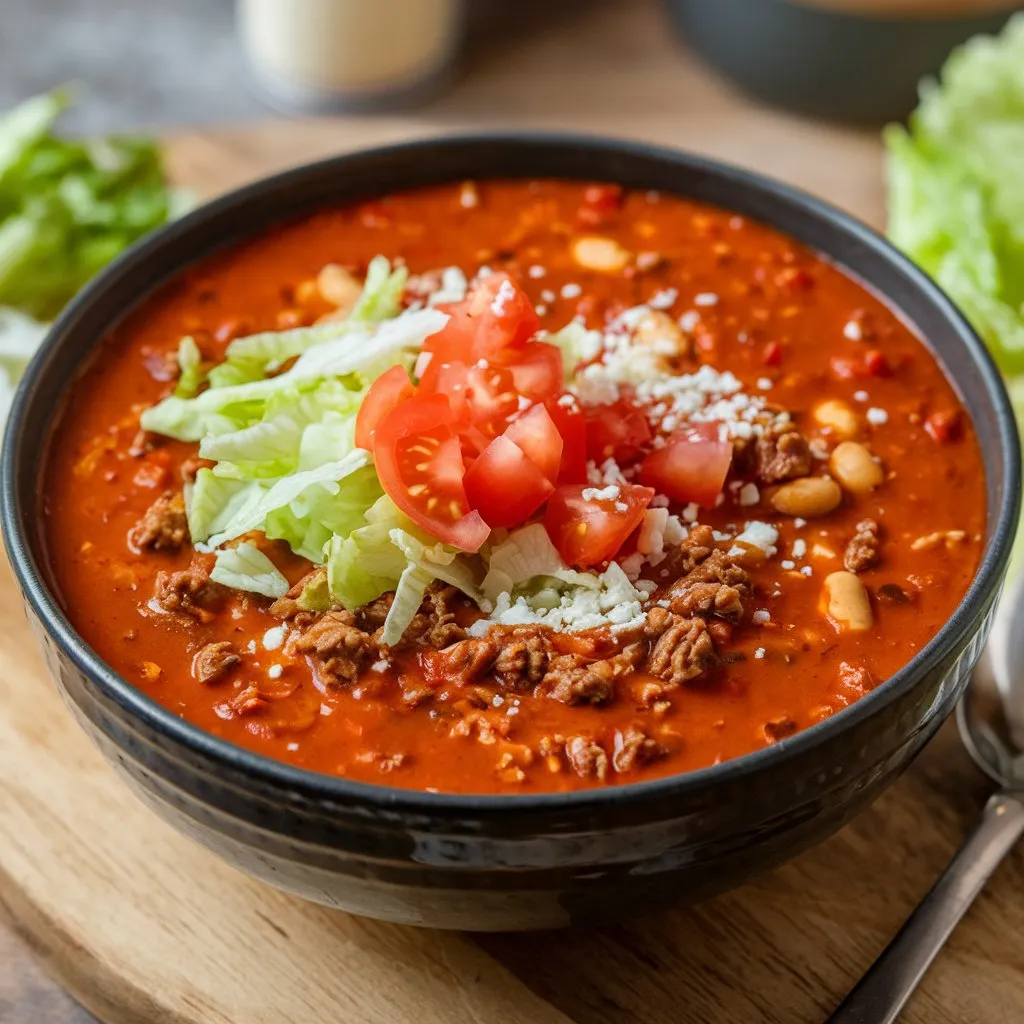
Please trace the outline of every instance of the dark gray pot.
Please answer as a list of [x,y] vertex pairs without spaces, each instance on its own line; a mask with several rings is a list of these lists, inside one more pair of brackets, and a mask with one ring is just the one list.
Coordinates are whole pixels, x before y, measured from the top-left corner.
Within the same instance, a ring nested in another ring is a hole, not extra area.
[[[827,837],[875,796],[910,762],[954,706],[985,639],[1018,517],[1020,456],[1015,425],[1003,385],[980,341],[935,284],[877,235],[841,212],[781,184],[691,155],[634,144],[568,137],[523,136],[434,140],[361,153],[303,167],[223,197],[145,239],[98,277],[66,310],[30,367],[17,396],[4,446],[2,522],[7,548],[54,678],[79,720],[114,765],[158,813],[250,874],[321,903],[383,919],[440,927],[488,930],[537,928],[614,918],[721,891]],[[433,182],[497,176],[601,179],[692,196],[768,223],[829,256],[882,295],[926,337],[957,383],[982,440],[989,514],[985,554],[974,584],[949,623],[904,669],[854,706],[772,747],[712,768],[650,782],[565,795],[463,796],[411,792],[310,773],[256,755],[204,733],[156,704],[118,676],[75,634],[47,578],[41,525],[40,458],[69,385],[102,336],[163,281],[212,251],[312,208]]]

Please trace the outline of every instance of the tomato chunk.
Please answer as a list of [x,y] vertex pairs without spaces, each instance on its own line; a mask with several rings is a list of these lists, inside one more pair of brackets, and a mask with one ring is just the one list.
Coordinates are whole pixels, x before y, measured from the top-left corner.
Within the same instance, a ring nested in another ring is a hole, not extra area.
[[534,401],[543,401],[558,393],[563,387],[564,373],[561,351],[555,346],[545,342],[530,342],[519,348],[508,348],[492,354],[489,359],[491,365],[507,369],[518,393]]
[[449,321],[442,329],[424,342],[423,350],[446,362],[459,361],[471,365],[481,359],[485,359],[507,348],[522,348],[539,330],[539,319],[528,296],[506,272],[492,274],[479,283],[470,295],[462,302],[442,305],[437,308],[449,315]]
[[543,405],[535,405],[510,424],[503,436],[515,443],[553,485],[557,479],[563,451],[563,440],[551,416]]
[[562,439],[562,455],[557,480],[558,484],[585,483],[587,479],[587,429],[585,416],[577,400],[572,395],[564,395],[546,402],[546,407]]
[[491,528],[518,526],[535,512],[554,490],[553,484],[516,443],[503,435],[495,438],[475,461],[465,475],[465,491],[470,504]]
[[507,347],[520,347],[526,344],[536,333],[539,328],[539,319],[529,298],[515,280],[506,272],[498,272],[490,275],[480,282],[469,299],[469,313],[478,320],[474,342],[474,356],[487,359],[491,354]]
[[611,457],[621,463],[636,460],[651,439],[651,432],[644,412],[627,401],[621,400],[613,404],[589,407],[586,411],[588,457],[599,464]]
[[440,540],[466,551],[477,551],[490,531],[479,513],[470,509],[464,486],[465,469],[460,441],[455,431],[455,422],[448,399],[443,395],[416,395],[391,410],[378,425],[374,439],[374,459],[382,487],[399,508],[415,522]]
[[665,446],[648,454],[641,465],[639,475],[640,481],[672,499],[681,502],[694,502],[705,507],[713,506],[724,485],[732,461],[733,449],[731,442],[712,439],[703,431],[673,436]]
[[649,487],[621,484],[617,498],[606,500],[586,500],[582,494],[587,488],[581,485],[559,486],[548,501],[545,516],[545,526],[553,543],[565,561],[576,566],[595,566],[613,559],[626,540],[642,520],[645,510],[656,493]]
[[356,420],[355,443],[357,447],[373,452],[374,435],[380,422],[396,407],[414,394],[414,388],[404,367],[394,366],[375,380],[360,405]]

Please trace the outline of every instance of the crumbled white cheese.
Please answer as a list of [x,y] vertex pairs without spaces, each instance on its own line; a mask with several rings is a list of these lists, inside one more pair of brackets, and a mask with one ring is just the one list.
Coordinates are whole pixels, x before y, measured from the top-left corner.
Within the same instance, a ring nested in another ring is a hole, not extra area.
[[539,265],[533,265],[528,268],[528,276],[532,279],[540,279],[546,276],[546,268]]
[[752,615],[752,622],[759,625],[767,623],[771,621],[771,616],[768,610],[764,609],[756,609]]
[[775,555],[778,536],[778,530],[770,524],[758,521],[746,522],[744,531],[735,538],[737,543],[730,550],[729,554],[733,556],[743,554],[742,544],[758,547],[769,557]]
[[537,624],[562,632],[575,632],[609,625],[615,630],[640,628],[645,617],[642,607],[643,596],[633,585],[621,567],[613,561],[604,573],[596,578],[598,586],[579,586],[566,589],[556,607],[533,606],[525,595],[515,599],[506,591],[497,596],[492,614],[475,622],[468,631],[474,636],[483,636],[492,624],[511,625]]
[[267,671],[268,678],[275,680],[281,678],[283,671],[283,666],[279,664],[272,664]]
[[321,703],[320,710],[320,714],[323,716],[330,716],[333,712],[334,709],[327,703]]
[[620,490],[619,486],[613,484],[601,489],[590,487],[584,488],[581,494],[584,501],[613,501],[619,498],[620,494]]
[[858,390],[853,394],[853,398],[857,401],[863,403],[869,401],[870,397],[868,392],[863,390]]
[[645,598],[649,598],[657,589],[658,585],[654,581],[646,579],[635,580],[635,587]]
[[587,461],[587,473],[588,483],[605,486],[626,484],[627,482],[622,470],[614,459],[608,458],[598,466],[594,461]]
[[637,539],[637,550],[647,557],[647,561],[654,567],[665,558],[665,532],[669,517],[668,509],[663,508],[647,508]]
[[720,297],[714,293],[706,292],[704,293],[698,293],[694,298],[694,305],[701,307],[709,307],[717,305]]
[[428,297],[427,305],[432,307],[441,304],[460,302],[464,300],[468,289],[468,282],[466,276],[460,268],[451,265],[442,271],[440,287]]
[[884,410],[876,407],[872,407],[867,410],[866,415],[867,421],[873,425],[882,425],[888,423],[888,413]]
[[687,529],[676,515],[669,515],[666,521],[664,529],[664,542],[667,547],[676,547],[682,543],[688,535]]
[[700,313],[695,310],[691,310],[682,314],[677,321],[681,329],[688,334],[693,333],[700,322],[701,318]]
[[722,543],[734,539],[734,535],[725,531],[713,530],[713,536],[716,542]]
[[844,337],[853,341],[859,341],[863,340],[863,331],[859,322],[855,320],[850,320],[844,325],[843,332]]
[[696,522],[700,511],[699,506],[695,503],[691,502],[685,506],[682,515],[683,519],[688,523],[692,523]]
[[561,298],[569,300],[580,297],[582,294],[582,288],[579,284],[573,283],[566,283],[561,290]]
[[808,577],[812,576],[813,570],[811,566],[803,566],[800,570],[801,574]]
[[766,377],[758,378],[757,385],[760,390],[771,390],[774,385],[772,380]]
[[752,482],[743,485],[740,489],[738,495],[739,504],[742,506],[750,506],[757,505],[760,500],[760,493],[758,487]]
[[262,642],[265,649],[269,651],[279,649],[283,644],[287,634],[287,628],[284,624],[278,626],[272,627],[265,632]]
[[807,546],[805,540],[800,537],[793,542],[792,549],[792,553],[793,557],[798,559],[804,557],[807,551]]
[[641,552],[636,551],[621,560],[619,564],[630,580],[635,584],[642,570],[644,562],[644,556]]
[[794,520],[794,524],[797,529],[801,529],[807,525],[807,521],[802,518],[798,517]]
[[754,650],[753,657],[759,660],[764,659],[766,652],[765,648],[761,647]]
[[567,393],[561,395],[557,401],[558,406],[572,410],[578,409],[578,402],[574,395]]
[[548,311],[548,308],[545,304],[541,303],[535,306],[535,311],[537,315],[542,317],[546,315]]
[[678,297],[678,290],[674,288],[668,288],[657,291],[649,300],[648,305],[651,309],[660,310],[669,309],[676,301]]
[[389,662],[385,659],[379,659],[372,664],[371,669],[372,671],[380,673],[386,671],[389,667]]
[[547,289],[541,290],[540,297],[541,301],[549,304],[555,302],[557,297],[554,291]]
[[507,278],[502,281],[498,291],[490,306],[491,312],[496,316],[500,316],[504,315],[507,303],[515,298],[516,290],[511,281]]
[[299,751],[299,743],[295,741],[291,741],[286,745],[286,749],[291,752]]
[[670,504],[670,500],[666,495],[657,494],[651,499],[650,506],[652,508],[667,508]]
[[794,561],[787,559],[780,562],[781,568],[787,571],[790,571],[794,569],[796,564]]

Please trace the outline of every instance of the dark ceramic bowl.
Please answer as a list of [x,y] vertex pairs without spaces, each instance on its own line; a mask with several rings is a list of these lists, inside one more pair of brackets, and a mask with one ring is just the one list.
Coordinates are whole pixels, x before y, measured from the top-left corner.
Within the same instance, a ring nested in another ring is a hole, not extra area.
[[929,5],[826,0],[665,0],[671,19],[687,42],[705,59],[747,91],[771,103],[813,116],[873,124],[902,119],[916,106],[919,79],[938,72],[953,48],[974,35],[997,33],[1020,4],[1014,0],[985,0],[981,4],[952,6],[937,0]]
[[[526,929],[610,919],[721,891],[827,837],[873,798],[904,769],[951,711],[982,648],[1008,556],[1019,505],[1019,448],[1009,401],[984,347],[940,290],[880,237],[842,213],[783,185],[691,155],[620,142],[552,137],[494,137],[428,141],[341,157],[288,172],[219,199],[143,241],[109,268],[69,306],[30,367],[17,396],[4,446],[3,529],[8,551],[52,673],[74,713],[102,751],[158,813],[238,867],[274,885],[331,906],[391,921],[463,929]],[[564,795],[461,796],[405,791],[311,773],[269,760],[208,735],[158,705],[115,674],[75,633],[47,576],[39,466],[64,396],[104,333],[162,282],[216,249],[318,206],[434,182],[497,176],[602,179],[691,196],[769,223],[841,264],[890,302],[929,342],[957,383],[982,440],[989,514],[984,559],[967,597],[937,637],[894,677],[846,711],[769,748],[715,767],[656,781]]]

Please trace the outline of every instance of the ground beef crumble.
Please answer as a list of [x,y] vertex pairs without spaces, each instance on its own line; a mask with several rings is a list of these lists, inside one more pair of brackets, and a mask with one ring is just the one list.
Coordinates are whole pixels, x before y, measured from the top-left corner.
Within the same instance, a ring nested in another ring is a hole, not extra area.
[[209,570],[203,561],[194,559],[187,569],[171,573],[163,571],[156,575],[153,602],[162,612],[186,616],[207,623],[228,595],[226,588],[210,580]]
[[813,467],[813,457],[807,439],[789,424],[768,431],[758,438],[754,451],[755,471],[758,481],[767,484],[778,483],[809,475]]
[[660,607],[654,607],[649,614],[645,630],[648,637],[653,642],[646,668],[650,674],[674,686],[696,679],[716,663],[716,653],[714,643],[703,619],[683,617]]
[[166,491],[154,502],[129,534],[129,543],[135,551],[147,550],[172,552],[178,551],[189,538],[188,526],[184,498],[182,492]]
[[358,628],[352,613],[342,609],[326,612],[306,628],[291,635],[286,646],[286,653],[308,655],[313,658],[321,679],[329,685],[347,685],[355,682],[366,664],[377,656],[378,648],[371,635]]
[[854,535],[846,547],[844,555],[844,565],[847,570],[854,573],[858,573],[874,566],[878,563],[880,542],[878,523],[874,520],[866,519],[856,523]]
[[220,641],[207,644],[200,649],[192,660],[192,675],[201,683],[210,683],[215,681],[232,668],[241,663],[241,659],[233,643],[229,641]]
[[669,587],[665,596],[671,611],[683,617],[713,615],[736,622],[743,614],[743,598],[750,593],[750,575],[738,562],[716,547],[712,529],[706,526],[699,526],[694,528],[683,542],[674,557],[677,579]]
[[567,739],[565,746],[565,753],[570,766],[577,775],[583,778],[594,777],[601,781],[605,780],[608,772],[609,758],[603,747],[591,737],[583,735],[577,735]]

